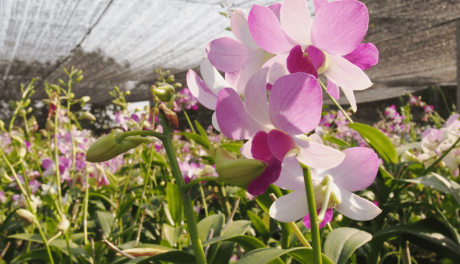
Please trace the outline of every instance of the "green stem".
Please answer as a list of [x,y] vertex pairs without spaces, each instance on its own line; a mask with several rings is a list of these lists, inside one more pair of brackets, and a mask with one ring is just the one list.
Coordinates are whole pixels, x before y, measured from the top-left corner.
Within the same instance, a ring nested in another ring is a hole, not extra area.
[[84,218],[83,222],[84,228],[84,244],[87,245],[88,243],[88,235],[87,226],[88,210],[89,192],[89,174],[86,169],[85,172],[85,197],[84,214]]
[[59,214],[63,214],[63,209],[61,189],[61,181],[59,165],[59,157],[58,138],[57,140],[58,132],[58,117],[60,110],[60,100],[59,100],[56,107],[55,117],[54,128],[54,150],[55,164],[56,182],[58,194],[58,203],[59,205],[57,209],[58,209]]
[[151,131],[135,130],[137,131],[130,131],[116,134],[115,140],[118,142],[120,142],[125,138],[131,136],[153,136],[159,138],[157,139],[161,139],[165,136],[162,134],[157,132]]
[[185,109],[184,111],[183,111],[187,121],[193,133],[196,134],[196,132],[191,122],[187,112],[186,111]]
[[51,264],[55,264],[54,263],[49,245],[49,243],[44,234],[38,221],[38,219],[36,213],[33,209],[31,205],[31,202],[30,197],[23,186],[18,177],[14,169],[2,150],[0,148],[0,152],[2,157],[10,169],[16,182],[18,186],[25,198],[30,212],[33,214],[36,220],[36,225],[47,251],[49,259]]
[[441,156],[433,163],[420,174],[421,175],[423,176],[424,175],[428,172],[448,154],[451,150],[455,148],[460,141],[460,138],[456,140],[456,141],[448,150],[444,152],[442,156]]
[[[183,203],[185,216],[189,230],[191,241],[197,261],[197,264],[207,264],[206,258],[199,235],[193,207],[191,200],[190,195],[186,195],[183,199]],[[170,130],[170,125],[168,121],[165,117],[163,113],[160,113],[160,116],[163,128],[163,132],[165,136],[162,139],[164,147],[167,153],[173,175],[180,190],[183,190],[185,183],[177,161],[174,148],[172,142],[172,138]]]
[[300,230],[297,226],[295,222],[288,222],[289,226],[302,244],[306,247],[308,248],[312,248],[312,247],[307,240]]
[[187,193],[194,185],[199,183],[203,181],[217,181],[221,180],[217,177],[213,176],[208,176],[204,177],[200,177],[193,180],[192,180],[183,187],[183,193]]
[[311,234],[312,238],[313,248],[314,264],[322,264],[321,247],[320,234],[318,224],[318,219],[315,201],[313,183],[312,185],[311,169],[305,166],[303,169],[304,178],[305,184],[306,196],[308,204],[308,207],[311,225]]
[[202,198],[202,205],[205,211],[205,216],[208,217],[208,208],[207,206],[205,194],[203,188],[201,184],[199,184],[200,191]]
[[344,115],[346,118],[350,123],[354,123],[352,119],[351,119],[347,113],[340,105],[327,91],[327,89],[323,83],[318,79],[319,82],[322,88],[326,93],[329,97],[331,101],[335,104]]

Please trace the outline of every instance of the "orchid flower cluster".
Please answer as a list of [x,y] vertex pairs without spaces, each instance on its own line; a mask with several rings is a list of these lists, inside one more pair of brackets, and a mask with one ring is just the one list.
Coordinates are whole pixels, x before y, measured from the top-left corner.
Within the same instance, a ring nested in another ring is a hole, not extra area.
[[[340,86],[355,112],[357,108],[353,90],[368,89],[372,84],[364,71],[378,62],[378,51],[372,43],[361,43],[367,31],[369,16],[366,6],[358,1],[315,1],[315,19],[311,20],[306,0],[286,0],[279,4],[274,4],[268,7],[253,5],[248,16],[241,10],[234,10],[231,16],[231,29],[236,39],[222,38],[211,41],[206,47],[207,58],[203,58],[200,64],[202,79],[191,69],[187,75],[187,86],[201,104],[215,112],[212,118],[213,127],[232,140],[248,140],[240,150],[241,154],[248,159],[255,159],[265,163],[267,167],[262,174],[249,183],[248,192],[253,195],[262,195],[271,184],[293,192],[277,200],[270,209],[270,216],[285,223],[304,217],[304,223],[308,217],[308,209],[302,171],[299,162],[313,169],[313,182],[317,207],[321,209],[320,220],[331,219],[330,208],[335,208],[344,215],[357,220],[371,220],[380,213],[380,209],[371,202],[352,193],[367,188],[374,180],[379,165],[376,153],[368,148],[353,148],[342,152],[324,145],[317,134],[307,135],[316,129],[320,122],[323,99],[321,84],[318,78],[322,73],[327,79],[327,93],[338,100]],[[217,70],[225,72],[224,79]]]

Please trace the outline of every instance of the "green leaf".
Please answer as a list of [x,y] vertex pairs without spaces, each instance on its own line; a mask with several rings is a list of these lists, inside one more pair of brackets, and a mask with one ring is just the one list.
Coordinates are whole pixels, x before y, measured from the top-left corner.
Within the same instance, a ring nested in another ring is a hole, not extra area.
[[[11,264],[16,264],[29,262],[33,262],[33,263],[37,262],[41,262],[45,263],[49,262],[49,259],[47,251],[44,247],[40,249],[32,250],[32,251],[21,254],[12,261]],[[56,260],[53,261],[56,262]],[[54,260],[54,255],[53,258]]]
[[[40,235],[38,234],[15,234],[8,237],[9,238],[13,238],[17,239],[30,241],[39,243],[43,243],[43,241]],[[89,254],[83,249],[78,245],[71,241],[69,241],[70,250],[72,254],[76,254],[78,256],[82,256],[86,258],[89,258]],[[68,250],[67,246],[66,241],[65,239],[56,239],[52,241],[51,241],[50,245],[55,247],[65,254],[68,255]],[[49,239],[48,236],[47,239]]]
[[170,244],[174,246],[176,244],[183,232],[183,226],[174,227],[167,224],[163,224],[163,231],[165,238]]
[[[251,221],[243,220],[238,220],[228,224],[226,229],[222,235],[226,237],[232,237],[242,235],[246,233],[249,229],[251,225]],[[213,263],[228,263],[235,247],[235,242],[227,241],[221,244],[218,249]]]
[[335,137],[329,136],[325,137],[323,137],[323,140],[325,140],[329,142],[333,143],[341,147],[346,147],[350,146],[350,144],[343,140]]
[[189,132],[181,132],[177,133],[173,133],[177,135],[182,135],[186,137],[186,138],[190,140],[194,140],[197,143],[203,146],[207,149],[209,149],[209,140],[206,139],[208,138],[204,138],[200,135]]
[[367,139],[369,143],[376,151],[386,162],[396,164],[398,161],[398,155],[396,150],[392,142],[382,132],[375,128],[371,126],[359,123],[348,124],[349,127],[357,131],[363,138]]
[[388,227],[379,231],[374,234],[372,242],[372,250],[376,252],[380,252],[380,249],[384,242],[394,238],[402,238],[409,241],[415,245],[419,246],[455,261],[456,260],[460,259],[460,246],[454,242],[454,238],[449,228],[444,223],[437,219],[432,217],[430,217],[425,219],[418,221],[413,224]]
[[251,221],[243,220],[239,220],[237,221],[236,221],[229,223],[226,229],[223,234],[224,235],[229,237],[233,236],[242,235],[248,231],[251,225]]
[[207,140],[208,140],[208,136],[205,130],[199,123],[196,119],[194,122],[195,122],[195,127],[196,125],[198,132],[199,130],[200,135]]
[[266,248],[267,246],[262,242],[256,238],[251,236],[248,236],[240,235],[238,236],[230,236],[232,237],[224,236],[219,236],[209,240],[203,243],[203,247],[206,247],[207,245],[211,245],[215,243],[228,241],[237,243],[242,246],[245,251],[249,252],[256,249],[262,248]]
[[425,185],[425,186],[433,188],[441,192],[443,192],[447,194],[453,195],[453,196],[459,205],[460,205],[460,185],[454,181],[450,181],[440,175],[435,173],[431,173],[430,175],[423,176],[413,179],[400,179],[400,181],[415,183]]
[[345,227],[346,228],[338,228],[333,230],[328,236],[324,244],[324,254],[333,262],[339,264],[345,264],[352,255],[354,251],[372,239],[372,235],[366,232],[357,229]]
[[214,229],[214,233],[213,237],[218,237],[220,234],[222,230],[225,218],[224,215],[220,214],[215,214],[217,215],[212,215],[205,218],[200,221],[197,225],[201,241],[207,241],[208,239],[208,234],[210,229]]
[[103,211],[97,211],[96,213],[99,224],[100,225],[103,232],[106,237],[109,237],[112,230],[112,227],[114,223],[114,219],[113,215],[109,212]]
[[166,189],[166,199],[168,203],[168,208],[172,218],[175,224],[178,225],[180,222],[182,218],[182,199],[181,194],[179,188],[176,184],[172,183],[168,183]]
[[243,145],[244,144],[234,143],[225,143],[218,146],[229,151],[234,152],[238,154],[240,154],[240,150]]
[[[298,260],[300,262],[305,264],[309,264],[313,263],[313,250],[308,248],[294,248],[288,249],[266,248],[261,249],[257,249],[250,252],[245,255],[235,263],[240,264],[265,264],[277,259],[283,255],[287,254]],[[333,262],[327,258],[328,257],[322,254],[322,264],[333,264]],[[283,263],[281,260],[279,263]]]
[[172,252],[168,252],[149,257],[139,257],[126,262],[126,264],[146,264],[155,261],[160,261],[177,263],[184,264],[193,264],[197,263],[194,255],[191,254],[184,251],[170,251]]
[[88,194],[90,198],[93,197],[101,198],[102,199],[109,203],[115,208],[117,208],[116,204],[110,199],[104,195],[99,193],[92,192]]
[[247,213],[249,218],[252,222],[252,224],[255,229],[262,237],[265,243],[267,242],[270,237],[270,231],[268,227],[260,217],[251,211],[248,210]]

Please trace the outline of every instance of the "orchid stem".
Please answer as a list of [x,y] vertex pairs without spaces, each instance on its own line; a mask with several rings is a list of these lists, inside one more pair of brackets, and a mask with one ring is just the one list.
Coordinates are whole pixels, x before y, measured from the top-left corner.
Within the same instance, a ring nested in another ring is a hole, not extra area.
[[[198,230],[193,207],[190,195],[186,195],[183,199],[184,212],[187,223],[189,230],[191,242],[192,244],[197,262],[197,264],[207,264],[206,258],[201,241]],[[170,125],[164,114],[160,112],[161,124],[162,122],[164,136],[162,139],[163,144],[167,154],[170,164],[171,170],[179,189],[183,191],[185,183],[177,161],[174,148],[172,142],[172,138],[170,129]]]
[[88,210],[89,192],[89,174],[86,168],[85,171],[85,196],[84,215],[83,225],[84,227],[84,245],[87,245],[88,243],[88,235],[87,226]]
[[336,100],[336,99],[331,96],[327,91],[327,89],[323,83],[322,83],[320,79],[318,79],[318,81],[322,88],[324,90],[331,100],[339,109],[344,115],[346,118],[350,123],[354,123],[353,121],[347,113]]
[[188,115],[186,111],[185,110],[183,111],[187,121],[193,133],[196,134],[196,132],[192,124]]
[[312,185],[311,169],[303,164],[303,171],[305,184],[306,196],[308,204],[309,215],[311,222],[311,232],[313,248],[313,258],[315,264],[322,264],[321,245],[320,234],[318,224],[318,219],[316,206],[315,201],[313,183]]

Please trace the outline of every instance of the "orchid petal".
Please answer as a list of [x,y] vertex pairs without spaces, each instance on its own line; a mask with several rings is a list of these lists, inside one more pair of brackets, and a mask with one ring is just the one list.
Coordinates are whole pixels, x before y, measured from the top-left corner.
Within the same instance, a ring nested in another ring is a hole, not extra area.
[[304,183],[303,172],[298,161],[295,156],[290,156],[283,159],[282,168],[280,174],[280,178],[279,176],[278,180],[273,184],[280,188],[290,190],[305,190]]
[[281,54],[275,56],[265,63],[263,67],[268,67],[269,69],[268,75],[267,79],[268,83],[273,84],[278,78],[289,74],[289,72],[287,68],[287,59],[289,55],[290,54]]
[[280,15],[281,27],[288,36],[299,43],[306,45],[311,44],[310,38],[312,22],[309,13],[307,1],[303,0],[284,0],[281,6]]
[[356,100],[354,95],[354,91],[350,89],[342,88],[342,92],[343,91],[345,96],[348,100],[349,101],[353,111],[356,112],[357,110],[357,105]]
[[300,45],[296,45],[290,51],[286,61],[286,65],[289,72],[289,73],[304,72],[312,75],[316,77],[317,78],[318,77],[318,73],[316,68],[309,56],[304,56],[304,51],[303,51],[301,46]]
[[327,83],[327,93],[333,97],[333,98],[337,100],[341,97],[340,96],[339,86],[338,86],[330,80],[328,80]]
[[282,162],[285,156],[290,150],[295,148],[296,144],[292,137],[284,132],[276,129],[272,129],[268,134],[267,140],[270,152],[279,160]]
[[280,20],[280,15],[281,3],[275,3],[270,5],[269,4],[268,8],[273,11],[273,12],[277,18],[279,22]]
[[247,110],[250,115],[261,123],[268,126],[272,126],[269,115],[269,109],[266,92],[266,81],[268,72],[268,68],[263,68],[255,73],[249,80],[246,85],[244,92],[244,103]]
[[278,54],[287,52],[296,44],[293,40],[284,33],[278,20],[276,16],[273,11],[266,7],[258,5],[253,5],[249,14],[248,21],[251,34],[255,42],[264,50],[274,54]]
[[326,59],[325,53],[316,47],[312,45],[311,45],[307,47],[305,51],[307,52],[310,59],[314,65],[315,69],[318,70],[322,67]]
[[362,198],[346,190],[341,189],[342,202],[335,207],[336,210],[347,217],[359,221],[366,221],[370,220],[374,218],[380,214],[382,210],[372,202]]
[[281,197],[276,200],[271,206],[269,211],[269,215],[276,220],[282,222],[291,222],[296,221],[302,218],[308,214],[308,204],[306,196],[305,190],[301,191],[295,191]]
[[250,60],[241,71],[236,87],[236,91],[237,90],[239,94],[243,94],[244,91],[248,81],[257,71],[261,69],[267,58],[268,57],[272,56],[272,55],[260,49],[251,56]]
[[252,49],[258,49],[259,47],[254,41],[249,30],[248,23],[248,18],[247,16],[243,11],[239,10],[234,10],[231,16],[231,28],[233,33],[238,40],[244,44],[247,48]]
[[291,135],[296,135],[306,133],[314,129],[319,123],[321,115],[322,105],[322,92],[318,82],[314,76],[304,73],[299,72],[281,77],[275,82],[270,94],[269,103],[269,112],[272,123],[275,127]]
[[215,129],[220,132],[221,131],[218,124],[217,120],[217,116],[215,111],[212,116],[212,124],[214,128]]
[[242,70],[238,70],[240,71],[232,72],[225,72],[225,79],[229,86],[227,87],[234,88],[237,86],[237,85],[239,78],[241,74]]
[[345,158],[340,165],[327,171],[327,174],[332,175],[335,184],[342,189],[345,189],[351,192],[362,190],[370,186],[373,182],[377,174],[379,166],[379,162],[377,154],[372,149],[360,147],[353,148],[349,148],[342,151],[345,153]]
[[360,68],[360,69],[365,70],[370,68],[378,63],[379,59],[379,52],[377,48],[374,44],[370,43],[363,43],[358,46],[355,50],[348,54],[342,57],[346,59]]
[[[319,225],[320,230],[322,228],[328,223],[332,220],[333,214],[333,209],[331,208],[327,208],[325,216],[323,220]],[[309,229],[311,229],[311,221],[310,216],[308,213],[303,219],[302,221],[305,227],[306,227]],[[317,215],[319,215],[321,210],[321,208],[317,210]]]
[[227,37],[223,37],[212,41],[208,44],[207,49],[207,54],[208,58],[212,64],[218,69],[225,72],[234,72],[239,70],[243,68],[248,62],[255,51],[248,48],[242,43],[236,40]]
[[203,78],[203,79],[211,91],[216,95],[219,93],[220,89],[224,88],[225,87],[230,87],[229,85],[217,70],[210,62],[207,58],[203,58],[200,62],[200,71]]
[[277,181],[279,177],[281,170],[281,161],[277,160],[275,157],[271,157],[273,158],[268,162],[268,166],[264,171],[263,173],[250,183],[249,184],[247,189],[250,194],[255,196],[263,194],[267,189],[269,185]]
[[297,155],[297,159],[302,163],[308,166],[319,169],[329,169],[335,167],[341,163],[345,159],[345,154],[340,151],[324,145],[313,142],[300,139],[294,137],[294,139],[299,146],[299,152]]
[[268,136],[267,132],[263,131],[258,131],[252,139],[251,152],[252,157],[255,159],[261,160],[267,162],[269,162],[273,156],[270,150],[267,138],[268,138]]
[[324,73],[324,75],[334,83],[339,86],[351,90],[363,90],[368,88],[373,85],[368,76],[358,67],[342,57],[339,56],[329,55],[330,57],[329,65],[328,66]]
[[318,11],[323,5],[328,3],[328,0],[313,0],[315,12],[316,14]]
[[228,88],[224,88],[219,92],[216,109],[216,115],[219,127],[224,135],[235,140],[246,139],[250,138],[258,132],[262,130],[264,131],[268,129],[252,118],[246,110],[241,99],[234,89]]
[[252,139],[249,139],[240,149],[240,154],[244,157],[248,159],[254,159],[251,152],[252,144]]
[[216,109],[217,97],[208,87],[206,84],[193,70],[189,70],[187,73],[186,79],[187,85],[192,95],[204,106],[209,109],[214,110]]
[[318,134],[314,133],[315,134],[311,134],[309,137],[309,139],[316,143],[321,144],[323,144],[323,142],[321,138]]
[[350,53],[357,48],[363,39],[367,31],[369,22],[369,14],[366,5],[358,1],[335,1],[323,5],[316,14],[313,24],[311,34],[311,42],[317,47],[329,53],[337,55],[345,55]]

